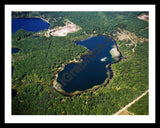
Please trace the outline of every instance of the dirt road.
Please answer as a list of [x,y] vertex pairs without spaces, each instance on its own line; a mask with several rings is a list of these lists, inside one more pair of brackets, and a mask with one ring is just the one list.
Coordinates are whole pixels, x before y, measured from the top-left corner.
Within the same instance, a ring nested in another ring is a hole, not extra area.
[[112,115],[119,115],[119,114],[123,112],[121,111],[125,111],[123,110],[127,111],[127,107],[128,108],[137,101],[149,92],[149,90],[148,90],[142,94],[134,100],[120,110],[114,114]]

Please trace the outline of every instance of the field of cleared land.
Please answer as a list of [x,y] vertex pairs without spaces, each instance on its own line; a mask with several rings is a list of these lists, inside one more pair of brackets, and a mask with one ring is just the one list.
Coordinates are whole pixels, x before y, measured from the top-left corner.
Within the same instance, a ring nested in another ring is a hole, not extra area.
[[81,28],[72,22],[67,19],[65,21],[65,26],[59,26],[52,29],[48,29],[45,33],[46,38],[47,37],[52,36],[67,36],[68,33],[71,33],[81,30]]

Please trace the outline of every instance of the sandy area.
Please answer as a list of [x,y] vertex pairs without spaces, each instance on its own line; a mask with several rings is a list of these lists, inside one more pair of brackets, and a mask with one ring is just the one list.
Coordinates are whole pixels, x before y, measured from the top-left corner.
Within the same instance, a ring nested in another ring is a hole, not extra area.
[[110,51],[110,55],[111,54],[113,58],[116,57],[120,56],[120,54],[115,45]]
[[123,40],[128,41],[129,40],[132,42],[129,44],[125,44],[126,46],[130,46],[134,45],[134,49],[133,47],[132,50],[134,52],[136,51],[134,50],[137,45],[138,41],[142,43],[142,42],[147,41],[149,40],[146,38],[139,38],[134,34],[136,33],[132,33],[126,30],[123,30],[119,29],[120,31],[118,34],[118,39],[122,41]]
[[149,16],[143,13],[140,15],[136,17],[140,19],[148,22],[149,20]]
[[105,62],[107,59],[107,57],[104,57],[100,59],[100,61]]
[[118,114],[116,115],[128,115],[130,114],[126,112],[128,111],[124,111],[124,110]]
[[53,29],[48,29],[48,30],[45,34],[46,37],[48,37],[51,35],[52,36],[65,36],[69,33],[72,33],[77,31],[81,29],[82,28],[76,25],[72,22],[67,19],[66,18],[65,26],[60,26]]
[[118,39],[122,41],[123,40],[124,40],[128,41],[128,37],[124,34],[119,34]]

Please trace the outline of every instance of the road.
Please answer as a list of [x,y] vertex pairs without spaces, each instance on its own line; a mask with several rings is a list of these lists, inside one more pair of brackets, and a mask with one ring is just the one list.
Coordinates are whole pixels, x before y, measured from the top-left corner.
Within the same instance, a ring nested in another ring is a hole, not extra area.
[[112,115],[118,115],[123,111],[127,111],[128,113],[127,109],[133,104],[141,98],[146,95],[149,91],[148,89],[147,91],[146,91],[134,100],[120,110],[114,114]]
[[137,45],[136,44],[127,34],[122,31],[120,31],[124,34],[125,34],[132,43],[133,44],[135,45],[133,49],[131,50],[134,52],[136,51],[134,50]]

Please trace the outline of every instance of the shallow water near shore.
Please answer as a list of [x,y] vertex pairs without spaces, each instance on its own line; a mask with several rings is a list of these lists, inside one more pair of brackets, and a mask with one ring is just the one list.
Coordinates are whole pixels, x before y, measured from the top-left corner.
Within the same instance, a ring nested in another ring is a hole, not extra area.
[[[115,42],[110,38],[103,35],[99,35],[99,36],[92,37],[88,39],[81,41],[77,41],[76,44],[78,45],[82,45],[88,48],[91,52],[91,54],[83,56],[83,57],[80,58],[83,60],[81,63],[72,63],[68,65],[67,64],[61,72],[59,72],[57,80],[58,84],[60,84],[62,90],[63,90],[68,93],[72,93],[76,91],[84,91],[93,87],[96,85],[100,85],[103,84],[108,77],[108,68],[105,66],[112,63],[116,61],[115,57],[110,51],[111,51],[111,49],[115,48]],[[121,56],[120,55],[117,54],[117,57]]]
[[[109,70],[110,69],[106,66],[117,61],[117,57],[121,57],[119,52],[115,46],[115,41],[108,37],[103,35],[99,35],[97,36],[91,37],[82,41],[77,41],[76,43],[77,45],[81,45],[89,49],[90,50],[90,54],[85,55],[81,58],[82,62],[76,63],[71,63],[65,66],[63,70],[58,73],[58,78],[56,79],[57,83],[57,85],[52,87],[59,87],[54,89],[56,89],[56,90],[60,92],[60,91],[71,94],[77,91],[81,92],[92,88],[97,85],[102,85],[103,83],[107,84],[106,80],[110,78]],[[12,34],[16,32],[17,30],[22,28],[23,29],[28,31],[37,32],[41,30],[47,29],[49,28],[49,24],[40,19],[36,18],[15,18],[17,19],[12,19]],[[12,54],[17,53],[20,49],[12,48]],[[15,69],[12,69],[12,76],[13,74],[13,70]],[[34,37],[32,38],[36,38],[38,37]]]

